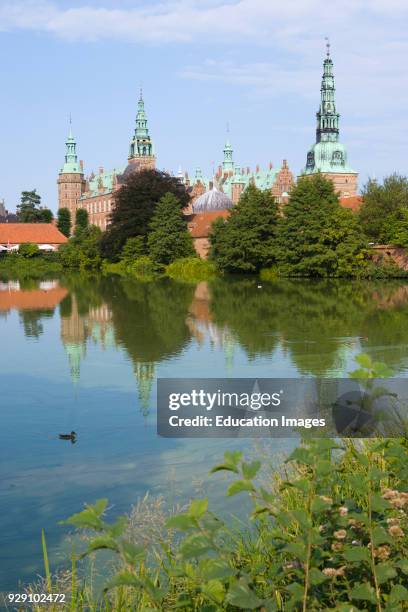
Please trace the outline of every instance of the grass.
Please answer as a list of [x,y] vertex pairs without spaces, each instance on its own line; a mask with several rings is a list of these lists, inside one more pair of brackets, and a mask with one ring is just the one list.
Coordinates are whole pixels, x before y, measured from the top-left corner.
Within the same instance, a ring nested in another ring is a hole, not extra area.
[[26,278],[41,279],[60,274],[63,270],[62,266],[58,261],[55,255],[50,255],[36,256],[29,258],[22,257],[17,254],[0,256],[0,278],[7,280],[22,279]]
[[206,260],[200,259],[197,257],[190,257],[186,258],[181,258],[166,266],[165,271],[166,275],[175,280],[186,282],[194,283],[214,279],[218,274],[214,265],[214,264]]

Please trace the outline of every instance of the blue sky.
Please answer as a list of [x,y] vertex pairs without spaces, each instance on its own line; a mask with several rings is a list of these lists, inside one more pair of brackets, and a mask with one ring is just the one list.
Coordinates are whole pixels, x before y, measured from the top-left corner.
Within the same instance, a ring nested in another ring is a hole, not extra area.
[[348,149],[350,165],[361,173],[360,185],[370,176],[382,177],[395,170],[408,175],[407,113],[408,103],[407,39],[408,5],[405,0],[343,0],[342,4],[320,0],[152,0],[0,1],[1,92],[0,97],[0,198],[5,197],[7,208],[14,210],[23,189],[38,188],[44,203],[55,210],[57,203],[56,177],[63,160],[68,117],[71,111],[79,155],[87,172],[125,164],[135,118],[139,88],[142,83],[146,108],[160,168],[177,172],[179,165],[193,173],[198,165],[207,173],[221,161],[228,121],[235,160],[243,166],[278,164],[285,158],[296,175],[303,167],[307,149],[313,142],[324,51],[324,36],[330,37],[335,68],[338,110],[341,114],[341,138]]

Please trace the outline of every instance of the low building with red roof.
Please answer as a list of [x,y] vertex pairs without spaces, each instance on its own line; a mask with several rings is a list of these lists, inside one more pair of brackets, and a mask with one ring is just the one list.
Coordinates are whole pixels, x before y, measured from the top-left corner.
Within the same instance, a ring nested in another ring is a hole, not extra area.
[[37,244],[40,249],[46,251],[50,251],[57,250],[61,245],[66,243],[68,239],[58,229],[54,224],[48,223],[5,223],[0,225],[0,250],[18,250],[19,246],[24,243],[32,243]]

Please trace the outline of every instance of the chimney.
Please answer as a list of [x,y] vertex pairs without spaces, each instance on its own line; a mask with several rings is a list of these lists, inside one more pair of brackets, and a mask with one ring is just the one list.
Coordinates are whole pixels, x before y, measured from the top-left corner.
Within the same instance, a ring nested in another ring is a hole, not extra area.
[[104,169],[101,165],[99,168],[99,173],[102,174],[104,173]]
[[246,170],[248,171],[246,172],[249,176],[250,172],[250,167],[248,166]]
[[83,160],[80,160],[80,166],[82,173],[84,169],[84,164]]
[[258,163],[256,166],[256,173],[259,173],[260,169],[260,167]]
[[282,164],[282,168],[286,168],[284,169],[288,168],[287,160],[285,159],[284,159]]
[[273,167],[273,166],[272,162],[269,162],[269,169],[270,171]]

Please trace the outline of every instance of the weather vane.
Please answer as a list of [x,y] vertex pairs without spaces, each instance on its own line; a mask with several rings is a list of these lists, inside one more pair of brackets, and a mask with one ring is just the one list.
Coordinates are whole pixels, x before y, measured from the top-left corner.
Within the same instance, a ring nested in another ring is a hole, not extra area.
[[330,42],[328,37],[325,37],[326,43],[327,53],[327,57],[331,56],[330,55]]

